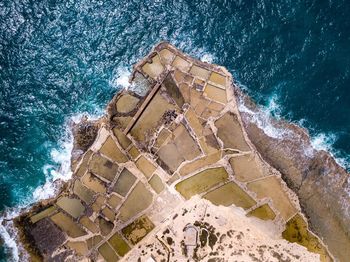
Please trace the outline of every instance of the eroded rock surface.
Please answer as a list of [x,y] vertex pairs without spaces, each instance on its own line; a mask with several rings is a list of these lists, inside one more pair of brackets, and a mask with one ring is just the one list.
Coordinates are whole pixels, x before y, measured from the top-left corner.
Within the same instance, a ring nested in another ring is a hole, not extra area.
[[[288,186],[296,192],[303,210],[311,223],[312,228],[324,241],[338,260],[345,261],[349,260],[350,254],[350,216],[349,204],[350,202],[349,186],[350,176],[343,168],[339,166],[331,156],[326,151],[317,151],[312,148],[310,140],[305,130],[293,124],[281,121],[275,121],[275,128],[282,131],[283,136],[278,138],[273,138],[264,133],[251,118],[253,116],[245,112],[241,113],[245,129],[250,139],[261,155],[266,161],[281,172],[283,179],[287,182]],[[236,94],[243,100],[248,100],[238,89]],[[249,107],[253,111],[257,110],[253,104]],[[249,106],[250,102],[244,103]]]
[[[135,66],[131,79],[131,88],[117,93],[108,106],[108,116],[100,120],[94,143],[82,143],[84,153],[73,166],[73,177],[66,187],[56,198],[24,215],[19,220],[18,225],[25,228],[22,238],[35,252],[36,257],[46,260],[74,261],[84,259],[94,261],[115,261],[119,259],[130,261],[169,261],[170,258],[213,261],[226,261],[228,257],[251,261],[267,256],[273,261],[297,261],[304,258],[309,262],[319,258],[323,261],[331,261],[332,257],[320,239],[309,230],[296,195],[287,187],[279,172],[263,160],[247,136],[237,106],[232,83],[232,76],[222,67],[201,62],[186,55],[167,43],[162,43]],[[269,224],[278,240],[270,240],[266,233],[255,232],[254,226],[247,226],[247,230],[227,231],[227,227],[235,227],[240,223],[229,209],[233,206],[240,207],[240,217],[249,224],[252,219]],[[46,227],[54,238],[47,247],[43,245],[42,234]],[[304,245],[308,250],[298,245],[282,240],[282,231],[286,239]],[[225,216],[216,219],[215,212],[225,212]],[[305,237],[300,241],[292,236],[299,233]],[[295,224],[300,225],[296,231],[287,228]],[[250,242],[254,247],[254,251],[248,252]],[[238,245],[244,246],[243,251],[237,250]],[[270,241],[275,245],[261,244]],[[174,231],[170,228],[182,225]],[[163,230],[171,233],[162,234]],[[195,197],[197,202],[190,198]]]

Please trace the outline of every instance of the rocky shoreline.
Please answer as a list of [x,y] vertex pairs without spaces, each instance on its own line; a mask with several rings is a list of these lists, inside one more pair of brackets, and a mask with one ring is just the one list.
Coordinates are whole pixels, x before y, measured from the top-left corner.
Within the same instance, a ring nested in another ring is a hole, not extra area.
[[[174,209],[184,206],[191,197],[197,195],[210,201],[206,205],[230,206],[234,205],[242,208],[244,214],[270,222],[277,236],[304,246],[313,254],[319,254],[322,261],[332,261],[334,257],[340,261],[346,261],[349,243],[349,213],[344,205],[350,201],[346,191],[348,174],[336,164],[327,153],[312,150],[306,131],[289,123],[280,121],[275,123],[278,127],[293,131],[293,135],[282,140],[270,138],[252,121],[250,113],[240,112],[236,100],[241,99],[252,112],[259,109],[233,84],[232,76],[225,68],[196,60],[184,54],[168,43],[160,43],[145,58],[135,65],[131,80],[131,88],[116,95],[109,104],[107,117],[91,122],[85,120],[73,129],[75,141],[72,157],[73,178],[62,189],[56,198],[42,202],[15,220],[21,241],[33,261],[68,261],[82,259],[114,261],[119,258],[128,261],[137,258],[143,261],[150,257],[156,261],[162,257],[161,253],[167,253],[164,259],[172,257],[178,259],[183,255],[171,251],[177,243],[164,243],[156,238],[156,233],[170,226],[169,221],[175,220]],[[188,258],[199,261],[201,256],[220,260],[229,255],[230,248],[224,248],[222,252],[212,253],[198,243],[204,231],[194,225],[197,238],[192,255]],[[157,246],[152,254],[144,255],[140,248],[146,243]],[[279,256],[287,255],[286,251],[279,250]],[[305,214],[312,231],[308,230]],[[310,153],[305,157],[307,149]]]
[[[340,261],[346,261],[350,256],[350,250],[346,247],[350,247],[350,184],[349,186],[350,176],[345,169],[338,165],[332,156],[327,151],[318,151],[312,148],[310,138],[306,130],[292,123],[280,120],[274,120],[273,126],[284,130],[289,133],[281,138],[275,139],[265,134],[251,119],[251,115],[245,112],[241,112],[243,122],[248,135],[250,139],[261,155],[266,161],[281,172],[283,178],[291,189],[297,194],[303,211],[307,217],[311,227],[314,232],[321,236],[332,252]],[[236,93],[252,111],[260,110],[240,90],[236,88]]]

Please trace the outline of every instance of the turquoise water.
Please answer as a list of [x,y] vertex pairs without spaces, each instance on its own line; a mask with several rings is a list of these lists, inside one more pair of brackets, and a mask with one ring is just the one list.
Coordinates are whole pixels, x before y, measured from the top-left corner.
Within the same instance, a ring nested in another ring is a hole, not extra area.
[[[133,63],[143,56],[160,40],[167,40],[190,54],[199,58],[205,57],[228,68],[243,88],[259,103],[276,115],[298,123],[309,129],[316,147],[329,149],[344,166],[348,167],[350,151],[350,90],[350,5],[345,1],[154,1],[37,1],[1,0],[0,6],[0,212],[13,207],[24,206],[50,193],[51,187],[46,187],[40,191],[38,187],[50,182],[61,164],[68,162],[71,140],[67,127],[71,118],[78,118],[83,113],[100,115],[107,102],[120,87]],[[3,246],[0,250],[0,260],[7,260]]]

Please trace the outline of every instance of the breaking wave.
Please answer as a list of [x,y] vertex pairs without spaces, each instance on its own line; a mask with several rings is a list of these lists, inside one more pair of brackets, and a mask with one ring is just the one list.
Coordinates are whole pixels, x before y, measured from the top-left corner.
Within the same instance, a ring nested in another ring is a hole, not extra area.
[[[275,139],[282,139],[287,137],[293,135],[293,131],[285,128],[281,128],[276,125],[276,120],[281,120],[286,118],[282,115],[283,109],[282,105],[278,102],[280,97],[276,94],[272,94],[268,99],[266,105],[259,105],[257,110],[253,110],[247,107],[243,99],[239,98],[238,103],[238,108],[240,112],[248,114],[252,122],[254,123],[268,136]],[[348,170],[350,169],[350,157],[339,150],[335,149],[334,145],[339,138],[335,133],[327,133],[314,131],[310,133],[310,129],[307,126],[307,119],[302,119],[298,121],[292,121],[289,119],[285,119],[307,130],[309,136],[311,148],[301,145],[304,149],[305,156],[309,157],[313,155],[312,150],[320,151],[321,150],[326,151],[334,158],[338,165]],[[246,89],[246,86],[241,89]]]
[[[317,150],[328,150],[341,166],[350,168],[348,106],[349,62],[344,55],[344,46],[350,46],[347,31],[349,24],[348,14],[350,6],[344,1],[305,4],[305,1],[204,1],[198,4],[192,1],[62,1],[53,3],[46,1],[0,1],[0,57],[0,87],[2,92],[0,98],[0,130],[4,136],[0,138],[1,154],[8,156],[0,163],[3,171],[0,178],[0,189],[9,190],[1,195],[1,205],[18,206],[14,209],[6,209],[0,221],[9,226],[9,219],[37,199],[51,197],[54,193],[56,179],[66,180],[71,176],[64,165],[69,165],[72,144],[69,131],[65,131],[58,146],[54,143],[42,146],[43,141],[57,141],[64,117],[76,112],[91,112],[102,115],[103,107],[116,89],[128,87],[129,66],[145,55],[153,45],[162,40],[168,41],[189,54],[207,62],[213,62],[227,67],[230,71],[237,70],[237,79],[242,79],[250,88],[239,87],[254,96],[273,92],[274,84],[284,81],[285,85],[278,88],[289,93],[289,97],[281,107],[279,96],[273,95],[261,109],[256,111],[243,104],[239,104],[241,111],[250,115],[251,119],[270,137],[281,139],[292,132],[275,125],[275,118],[289,118],[282,112],[289,111],[307,119],[313,113],[313,122],[325,128],[312,131],[307,120],[303,119],[295,123],[310,130],[312,148],[305,148],[305,154]],[[6,241],[8,251],[15,247],[15,239],[11,240],[12,233],[0,225],[0,234]],[[301,17],[310,17],[300,27]],[[340,142],[339,129],[346,133]],[[34,189],[43,176],[42,186]],[[18,259],[18,251],[13,250],[13,257]],[[309,110],[303,111],[301,107],[307,104]],[[342,148],[343,153],[334,148]],[[79,114],[72,117],[79,119]]]
[[206,53],[204,54],[200,57],[200,60],[203,62],[211,63],[214,63],[216,58],[214,57],[215,56],[209,53]]
[[311,135],[311,144],[314,149],[319,151],[321,150],[326,151],[332,155],[332,156],[339,165],[348,170],[350,169],[350,161],[349,156],[348,156],[339,150],[335,149],[334,145],[337,141],[339,138],[336,134],[332,133],[319,133],[315,135]]
[[262,106],[257,110],[253,111],[247,107],[242,99],[239,99],[238,104],[238,108],[240,112],[246,113],[250,116],[250,120],[254,123],[267,135],[272,138],[281,139],[286,136],[290,135],[290,130],[285,129],[276,127],[274,123],[273,124],[274,117],[280,118],[281,106],[277,103],[275,94],[271,99],[267,106]]
[[110,82],[110,86],[120,90],[125,88],[126,89],[128,88],[130,84],[129,82],[129,78],[131,74],[130,68],[126,66],[122,66],[117,68],[115,74],[114,72],[114,76]]
[[28,260],[27,254],[19,244],[17,232],[12,220],[17,217],[22,213],[28,211],[31,205],[41,200],[52,198],[57,194],[62,182],[68,181],[72,177],[71,164],[71,153],[73,148],[74,138],[71,129],[71,124],[73,123],[78,124],[84,117],[88,120],[96,120],[101,117],[103,113],[103,108],[97,109],[95,114],[82,113],[76,114],[65,121],[64,128],[65,132],[57,148],[53,148],[50,153],[51,159],[56,165],[49,164],[45,164],[42,169],[45,176],[45,183],[39,186],[33,190],[32,197],[23,200],[21,204],[16,207],[8,208],[5,209],[0,217],[0,237],[4,243],[6,253],[9,255],[9,259],[13,261]]
[[[9,259],[13,261],[19,261],[19,256],[21,247],[18,244],[18,242],[16,238],[17,232],[17,231],[13,224],[13,219],[19,215],[23,209],[24,208],[18,207],[16,208],[9,208],[4,211],[2,216],[0,216],[0,236],[4,243],[5,251],[7,253],[11,255]],[[24,260],[27,260],[27,257],[23,257]]]
[[[73,148],[74,138],[70,127],[72,122],[76,124],[80,122],[83,118],[87,118],[87,120],[96,120],[102,116],[102,109],[97,111],[101,114],[95,114],[91,115],[86,113],[77,114],[72,116],[65,124],[65,133],[63,137],[59,143],[59,148],[53,148],[50,153],[51,158],[56,165],[56,166],[49,164],[44,165],[43,169],[42,169],[46,179],[45,184],[37,187],[33,193],[34,202],[44,199],[48,199],[55,196],[59,187],[56,182],[65,182],[69,180],[72,176],[71,165],[71,153]],[[59,166],[59,169],[56,167]]]

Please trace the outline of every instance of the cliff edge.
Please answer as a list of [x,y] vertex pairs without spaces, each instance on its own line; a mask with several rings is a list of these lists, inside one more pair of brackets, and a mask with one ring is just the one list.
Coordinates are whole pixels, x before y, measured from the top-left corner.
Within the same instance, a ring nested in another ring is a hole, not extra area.
[[[223,67],[202,62],[186,55],[168,43],[159,43],[147,56],[134,66],[129,88],[116,94],[108,105],[106,116],[95,122],[86,121],[75,128],[76,143],[72,155],[73,177],[56,198],[37,205],[16,220],[22,242],[30,254],[32,260],[63,261],[85,260],[90,261],[168,261],[189,259],[193,261],[225,261],[229,260],[268,261],[331,261],[337,259],[344,262],[350,256],[349,251],[331,243],[337,236],[317,225],[338,221],[340,228],[342,224],[332,216],[319,217],[315,228],[318,236],[309,229],[307,216],[313,224],[314,216],[326,214],[309,201],[312,197],[304,195],[300,188],[313,185],[304,179],[297,190],[290,170],[298,170],[291,164],[284,163],[287,157],[280,152],[283,145],[265,146],[273,143],[256,130],[248,116],[238,111],[237,98],[241,96],[229,72]],[[340,230],[342,244],[349,244],[349,239],[346,230]],[[315,170],[321,167],[315,162]],[[324,192],[320,188],[315,194]]]

